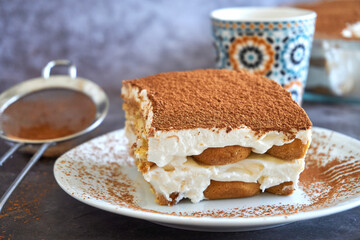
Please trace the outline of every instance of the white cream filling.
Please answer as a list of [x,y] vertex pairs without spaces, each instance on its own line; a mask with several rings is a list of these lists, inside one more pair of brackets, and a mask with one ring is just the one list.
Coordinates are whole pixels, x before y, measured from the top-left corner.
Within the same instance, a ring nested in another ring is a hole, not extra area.
[[357,22],[353,24],[348,24],[346,28],[342,30],[342,35],[347,38],[352,38],[352,37],[356,38],[360,38],[360,21]]
[[232,164],[215,166],[199,164],[189,157],[185,160],[182,158],[175,158],[170,164],[163,168],[157,166],[153,167],[147,172],[143,174],[145,180],[149,182],[157,192],[162,194],[170,201],[169,195],[174,192],[179,193],[178,201],[184,198],[189,198],[192,202],[196,203],[204,199],[204,191],[210,184],[210,180],[223,181],[231,181],[258,182],[262,191],[270,187],[278,185],[284,182],[292,181],[296,187],[299,178],[299,174],[304,170],[304,159],[288,161],[279,159],[266,154],[261,155],[252,153],[247,159]]
[[[225,129],[201,129],[175,130],[164,132],[156,132],[154,137],[150,137],[148,140],[148,161],[154,162],[157,166],[162,167],[179,158],[183,158],[183,161],[188,156],[201,154],[206,148],[222,147],[234,145],[238,145],[252,148],[252,151],[256,153],[262,154],[275,145],[280,146],[293,141],[294,140],[287,140],[287,136],[283,132],[271,131],[266,133],[258,137],[255,132],[248,128],[242,128],[234,129],[227,133]],[[297,132],[296,137],[302,141],[305,145],[311,138],[311,130],[304,130]]]

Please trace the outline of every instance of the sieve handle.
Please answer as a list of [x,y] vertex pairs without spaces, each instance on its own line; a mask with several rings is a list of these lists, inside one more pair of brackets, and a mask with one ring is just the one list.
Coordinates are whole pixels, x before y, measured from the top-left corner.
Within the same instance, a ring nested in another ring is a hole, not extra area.
[[10,196],[28,172],[32,167],[38,160],[49,146],[53,144],[53,143],[48,142],[50,143],[44,143],[39,149],[33,156],[27,164],[19,174],[1,198],[0,201],[0,214],[2,210],[2,209]]
[[14,145],[0,158],[0,167],[4,164],[7,159],[22,146],[25,144],[23,143],[18,143]]
[[68,72],[70,77],[72,78],[76,78],[77,76],[77,69],[75,65],[69,60],[61,59],[57,60],[55,60],[48,62],[46,66],[43,68],[42,73],[42,77],[46,79],[48,79],[50,76],[52,68],[56,67],[57,66],[64,66],[68,67]]

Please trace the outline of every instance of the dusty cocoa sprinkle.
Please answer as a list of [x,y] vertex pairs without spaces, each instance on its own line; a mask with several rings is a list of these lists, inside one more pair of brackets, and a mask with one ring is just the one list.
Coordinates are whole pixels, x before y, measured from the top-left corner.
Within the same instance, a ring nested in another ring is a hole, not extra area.
[[[127,207],[132,207],[135,203],[133,195],[135,191],[134,184],[133,182],[127,179],[126,175],[122,174],[118,169],[122,167],[115,163],[110,163],[105,165],[93,165],[91,170],[95,171],[100,172],[102,177],[96,176],[97,182],[104,185],[104,191],[102,192],[97,188],[90,186],[87,190],[88,196],[84,196],[87,198],[93,198],[105,201],[118,206]],[[88,183],[88,179],[96,179],[92,172],[88,171],[86,167],[81,165],[81,162],[80,165],[76,166],[79,171],[78,177],[83,179],[82,183],[85,187]]]
[[38,140],[59,138],[70,135],[85,129],[94,121],[96,114],[96,106],[89,96],[81,92],[68,89],[56,88],[50,89],[40,90],[24,96],[10,105],[2,112],[1,119],[2,128],[6,134],[12,138]]
[[204,128],[226,128],[233,129],[245,125],[255,131],[267,131],[276,130],[290,133],[292,129],[302,130],[311,128],[311,123],[304,110],[293,101],[289,93],[276,83],[264,77],[243,71],[238,71],[207,69],[182,72],[162,73],[147,77],[123,82],[125,88],[137,87],[141,90],[145,89],[153,107],[154,115],[152,125],[156,130]]
[[[56,183],[41,183],[41,181],[35,180],[40,178],[49,174],[48,172],[41,172],[31,177],[38,183],[35,185],[32,183],[27,182],[23,182],[19,185],[18,189],[5,206],[1,215],[0,213],[0,221],[13,221],[19,224],[19,227],[29,222],[34,221],[39,221],[41,217],[38,211],[40,205],[48,193],[50,188],[45,185],[53,185]],[[7,232],[4,225],[0,224],[0,239],[12,239],[12,234]]]
[[[124,142],[125,138],[114,139],[110,133],[109,136],[104,136],[103,142],[90,142],[85,144],[81,147],[76,148],[67,154],[69,159],[76,159],[76,161],[59,160],[61,165],[57,166],[57,170],[61,171],[66,177],[75,177],[80,183],[77,187],[83,187],[84,194],[80,197],[84,199],[96,199],[111,203],[120,207],[128,207],[135,204],[136,202],[133,195],[135,191],[135,187],[133,182],[126,177],[128,176],[119,170],[130,166],[134,167],[132,159],[128,157],[128,149]],[[90,165],[86,164],[88,162],[94,163]],[[75,195],[74,192],[69,194]],[[89,162],[89,158],[93,159]],[[101,162],[97,160],[101,158]],[[116,160],[122,160],[117,162]]]
[[343,29],[347,28],[347,24],[353,24],[360,20],[360,1],[356,0],[335,0],[331,1],[320,1],[313,3],[307,3],[297,4],[296,7],[312,10],[317,13],[316,28],[316,37],[321,38],[344,38],[341,33]]

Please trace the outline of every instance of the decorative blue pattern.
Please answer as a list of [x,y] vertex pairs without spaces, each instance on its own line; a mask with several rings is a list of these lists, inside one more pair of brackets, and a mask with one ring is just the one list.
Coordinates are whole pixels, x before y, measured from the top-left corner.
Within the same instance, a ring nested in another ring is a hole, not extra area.
[[302,92],[306,82],[310,53],[314,31],[315,23],[315,19],[292,21],[270,22],[245,22],[221,21],[214,19],[212,21],[213,35],[217,54],[216,67],[237,70],[244,68],[255,73],[264,75],[271,79],[276,81],[293,94],[293,98],[299,103],[301,103]]

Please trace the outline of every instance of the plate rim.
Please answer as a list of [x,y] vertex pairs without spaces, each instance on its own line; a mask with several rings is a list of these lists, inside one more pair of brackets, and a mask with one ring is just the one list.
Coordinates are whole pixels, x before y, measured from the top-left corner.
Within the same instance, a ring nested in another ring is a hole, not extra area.
[[[97,204],[92,199],[84,198],[72,191],[62,181],[61,176],[65,176],[65,174],[61,174],[61,171],[57,171],[57,167],[68,152],[58,158],[55,162],[53,169],[55,179],[58,184],[67,194],[81,202],[96,208],[106,211],[121,215],[149,221],[177,225],[208,227],[250,227],[282,224],[305,220],[313,219],[338,213],[360,206],[360,197],[352,197],[344,201],[342,201],[340,205],[302,212],[295,213],[287,215],[286,214],[273,216],[257,217],[222,217],[220,218],[205,216],[204,217],[171,215],[166,213],[156,212],[149,212],[138,209],[134,209],[122,206],[117,206],[106,204]],[[324,131],[328,133],[328,135],[332,134],[339,135],[353,141],[360,143],[358,139],[346,135],[329,129],[318,127],[312,127],[312,131]],[[94,140],[119,131],[125,130],[122,128],[102,135],[92,139],[76,147],[77,148]]]

